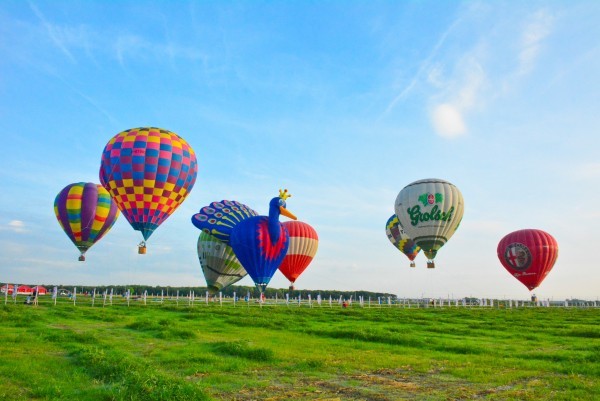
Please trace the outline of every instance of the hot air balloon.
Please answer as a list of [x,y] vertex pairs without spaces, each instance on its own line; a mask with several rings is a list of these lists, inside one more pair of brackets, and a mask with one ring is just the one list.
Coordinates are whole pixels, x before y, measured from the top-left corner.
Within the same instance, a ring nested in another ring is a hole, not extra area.
[[500,240],[497,249],[497,254],[500,261],[504,268],[531,291],[539,286],[553,267],[558,257],[558,245],[555,239],[549,234],[541,230],[533,229],[524,229],[508,234]]
[[414,260],[421,249],[403,230],[399,223],[398,217],[394,214],[386,221],[386,234],[390,242],[399,250],[406,255],[411,262],[409,267],[415,267],[415,263]]
[[281,224],[287,229],[289,236],[289,246],[286,254],[279,268],[279,269],[290,282],[290,289],[293,290],[295,281],[299,277],[312,261],[317,251],[318,245],[318,236],[313,227],[306,223],[298,221],[288,221]]
[[85,261],[85,254],[87,250],[107,233],[115,222],[119,214],[119,210],[106,190],[100,184],[79,182],[68,185],[58,193],[54,202],[54,209],[57,220],[69,238],[80,251],[79,261]]
[[211,202],[210,206],[204,207],[196,214],[192,216],[192,223],[198,228],[229,244],[242,265],[251,277],[259,290],[264,291],[286,254],[289,243],[289,236],[287,230],[279,221],[280,214],[296,220],[296,217],[286,209],[286,199],[290,197],[287,190],[281,191],[279,196],[272,199],[269,204],[269,216],[259,216],[250,208],[236,201]]
[[412,183],[403,188],[398,195],[395,202],[395,212],[403,229],[424,252],[428,259],[427,268],[435,268],[434,259],[438,251],[452,236],[460,224],[464,211],[464,201],[461,193],[456,186],[446,181],[438,179],[424,179]]
[[204,274],[209,292],[215,293],[245,277],[247,273],[235,255],[232,248],[230,246],[207,233],[202,231],[199,236],[197,245],[198,255],[202,270]]
[[100,181],[134,229],[141,232],[144,240],[139,244],[139,253],[146,253],[145,242],[159,225],[167,219],[185,199],[195,183],[197,172],[197,163],[195,153],[186,141],[175,133],[163,129],[151,127],[128,129],[118,134],[109,141],[103,151],[100,170]]

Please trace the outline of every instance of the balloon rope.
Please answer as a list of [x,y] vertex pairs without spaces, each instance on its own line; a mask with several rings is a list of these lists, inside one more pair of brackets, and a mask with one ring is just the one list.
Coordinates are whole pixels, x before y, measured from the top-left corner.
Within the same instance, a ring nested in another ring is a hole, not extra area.
[[207,269],[217,274],[222,276],[233,277],[237,277],[242,278],[246,276],[239,274],[230,274],[221,272],[209,266],[206,266]]

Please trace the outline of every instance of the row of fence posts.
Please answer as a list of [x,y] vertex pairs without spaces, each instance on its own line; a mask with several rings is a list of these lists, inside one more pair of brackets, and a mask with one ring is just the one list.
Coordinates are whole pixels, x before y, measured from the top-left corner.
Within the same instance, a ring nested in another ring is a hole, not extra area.
[[[454,299],[446,298],[422,298],[418,299],[398,298],[394,300],[390,297],[377,297],[376,300],[369,297],[358,296],[356,300],[352,295],[347,300],[342,296],[335,300],[330,295],[328,300],[322,298],[321,294],[317,294],[315,299],[309,292],[303,300],[301,293],[292,299],[287,292],[281,302],[277,293],[274,298],[267,300],[262,293],[256,300],[261,307],[266,304],[273,305],[278,305],[282,303],[289,307],[294,304],[299,307],[305,305],[312,308],[315,304],[320,307],[325,306],[332,308],[334,303],[344,308],[351,307],[355,304],[362,308],[380,307],[423,308],[444,308],[448,307],[479,308],[505,308],[542,307],[577,307],[581,308],[590,307],[595,308],[600,307],[600,301],[569,301],[533,300],[529,301],[506,299],[501,300],[484,298],[477,299],[471,298]],[[91,307],[95,306],[97,296],[102,296],[102,306],[113,305],[114,289],[105,289],[102,294],[98,294],[95,287],[91,294]],[[187,295],[181,295],[178,289],[175,295],[175,302],[178,307],[181,299],[187,302],[187,306],[194,306],[196,295],[194,291],[190,291]],[[223,307],[224,299],[222,292],[215,294],[212,298],[207,290],[204,295],[204,303],[208,306],[211,299],[215,303],[218,297],[219,306]],[[74,287],[68,295],[74,306],[77,304],[78,288]],[[154,302],[165,303],[165,297],[164,290],[161,290],[160,295],[151,295],[155,298]],[[59,294],[56,285],[51,292],[52,303],[56,305]],[[8,284],[2,287],[6,305],[8,302],[8,298],[11,288]],[[128,307],[133,296],[128,288],[123,295]],[[136,301],[140,299],[147,305],[148,293],[146,289],[141,296],[135,296]],[[248,291],[243,299],[248,308],[251,304],[253,299]],[[12,289],[12,302],[16,303],[18,286],[14,285]],[[234,307],[240,302],[240,298],[235,291],[231,300]],[[34,299],[30,302],[37,305],[38,295],[34,294]],[[167,294],[167,299],[172,301],[174,297]],[[226,298],[226,303],[230,303],[229,298]],[[25,303],[29,303],[29,298]]]

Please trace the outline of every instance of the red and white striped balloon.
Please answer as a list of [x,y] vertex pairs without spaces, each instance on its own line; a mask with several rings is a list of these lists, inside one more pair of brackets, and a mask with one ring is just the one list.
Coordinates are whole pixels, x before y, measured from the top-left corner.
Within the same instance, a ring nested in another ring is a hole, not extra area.
[[289,245],[287,253],[280,266],[279,269],[290,282],[294,283],[312,261],[317,251],[318,245],[318,236],[313,227],[306,223],[298,221],[287,221],[282,223],[289,233]]

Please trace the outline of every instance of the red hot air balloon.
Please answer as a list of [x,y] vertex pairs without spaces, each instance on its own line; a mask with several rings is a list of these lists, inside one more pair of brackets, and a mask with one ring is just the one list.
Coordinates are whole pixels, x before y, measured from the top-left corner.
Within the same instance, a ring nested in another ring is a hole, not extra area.
[[506,270],[523,284],[531,291],[539,286],[553,267],[558,257],[558,245],[555,239],[549,234],[541,230],[533,229],[524,229],[507,234],[498,244],[497,253],[499,260]]
[[313,227],[306,223],[298,221],[287,221],[282,223],[289,233],[289,246],[285,257],[278,268],[291,283],[290,289],[293,289],[293,284],[296,280],[308,266],[312,261],[317,251],[318,245],[318,236]]

